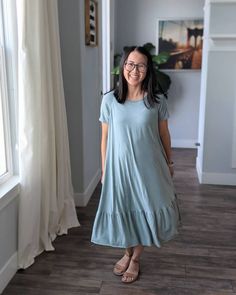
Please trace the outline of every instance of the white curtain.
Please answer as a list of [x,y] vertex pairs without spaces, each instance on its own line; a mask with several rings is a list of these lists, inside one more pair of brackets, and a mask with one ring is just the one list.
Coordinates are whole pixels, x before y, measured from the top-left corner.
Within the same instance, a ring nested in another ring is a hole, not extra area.
[[17,0],[18,40],[18,70],[19,78],[18,82],[19,92],[19,142],[21,189],[19,209],[19,268],[26,268],[34,262],[34,258],[44,250],[54,250],[52,243],[57,235],[66,234],[69,228],[79,225],[75,209],[71,179],[67,125],[62,77],[59,33],[57,0]]

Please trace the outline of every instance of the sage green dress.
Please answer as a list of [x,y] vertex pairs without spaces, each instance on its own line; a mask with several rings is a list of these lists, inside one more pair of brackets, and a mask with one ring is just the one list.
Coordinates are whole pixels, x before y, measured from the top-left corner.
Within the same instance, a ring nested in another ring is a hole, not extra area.
[[135,246],[139,244],[146,246],[156,245],[157,247],[176,236],[180,219],[179,211],[175,192],[172,180],[166,160],[165,154],[158,131],[158,120],[165,120],[169,117],[166,100],[164,96],[160,96],[159,103],[153,108],[148,109],[143,102],[145,98],[137,101],[128,100],[123,104],[118,103],[112,91],[103,97],[101,108],[100,121],[109,124],[104,177],[99,205],[94,222],[91,241],[97,244],[125,248]]

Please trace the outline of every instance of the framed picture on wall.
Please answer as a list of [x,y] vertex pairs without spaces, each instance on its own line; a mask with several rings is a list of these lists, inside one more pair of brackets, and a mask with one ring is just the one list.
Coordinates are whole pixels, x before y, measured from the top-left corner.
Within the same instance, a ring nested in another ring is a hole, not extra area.
[[161,52],[168,52],[170,56],[167,62],[161,65],[160,64],[160,69],[177,70],[200,70],[202,62],[203,31],[203,19],[180,19],[182,20],[174,19],[164,19],[158,20],[157,33],[157,55]]
[[88,46],[92,46],[94,47],[98,45],[98,9],[96,0],[85,0],[85,44]]

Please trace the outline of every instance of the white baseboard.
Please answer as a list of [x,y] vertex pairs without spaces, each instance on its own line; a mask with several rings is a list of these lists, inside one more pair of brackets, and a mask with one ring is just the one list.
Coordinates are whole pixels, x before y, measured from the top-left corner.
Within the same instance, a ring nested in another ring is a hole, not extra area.
[[171,142],[171,146],[174,148],[197,148],[195,144],[198,141],[196,140],[178,140],[172,139]]
[[196,161],[196,166],[199,182],[202,184],[224,185],[229,185],[236,186],[236,174],[228,173],[216,173],[202,172],[202,169],[199,162],[199,161],[198,157]]
[[83,207],[87,206],[88,203],[97,185],[100,180],[101,176],[101,170],[99,169],[96,173],[92,180],[90,182],[84,193],[75,193],[74,195],[75,205],[79,207]]
[[15,252],[6,263],[0,271],[0,295],[13,277],[17,271],[17,252]]
[[204,184],[222,185],[229,185],[236,186],[236,174],[226,173],[211,173],[203,172],[201,176],[201,183]]
[[202,183],[202,167],[198,156],[196,159],[196,168],[198,177],[199,183]]

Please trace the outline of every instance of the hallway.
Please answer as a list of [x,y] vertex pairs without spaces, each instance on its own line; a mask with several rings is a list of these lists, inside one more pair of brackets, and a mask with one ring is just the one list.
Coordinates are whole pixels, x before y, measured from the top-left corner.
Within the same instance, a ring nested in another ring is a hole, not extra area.
[[112,269],[114,264],[119,258],[122,252],[120,249],[114,249],[91,244],[90,240],[91,228],[98,203],[101,186],[98,185],[87,207],[83,208],[77,208],[81,227],[72,229],[67,236],[58,237],[54,243],[56,250],[52,252],[44,253],[37,258],[35,264],[26,271],[18,271],[2,295],[70,295],[74,294],[81,295],[90,294],[113,295],[173,295],[219,295],[236,294],[236,187],[228,186],[199,185],[195,168],[196,151],[192,149],[173,149],[173,157],[175,164],[175,172],[174,181],[179,200],[183,224],[178,237],[174,240],[164,245],[161,249],[153,248],[146,248],[141,261],[141,272],[140,279],[132,285],[126,285],[120,282],[120,277],[113,276]]

